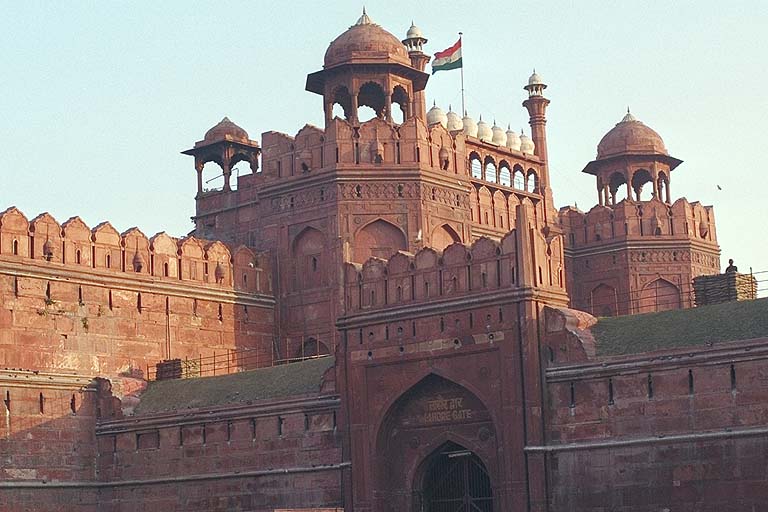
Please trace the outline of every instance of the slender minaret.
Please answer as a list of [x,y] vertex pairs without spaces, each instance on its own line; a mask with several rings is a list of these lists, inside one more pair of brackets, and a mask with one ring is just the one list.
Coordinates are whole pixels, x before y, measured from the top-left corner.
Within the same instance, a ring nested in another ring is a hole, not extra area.
[[[406,37],[402,42],[407,48],[411,62],[412,67],[422,72],[424,72],[427,63],[430,61],[431,57],[423,52],[423,46],[428,41],[423,35],[422,31],[413,23],[407,32]],[[424,90],[414,92],[412,113],[426,122],[426,103]]]
[[543,81],[541,76],[534,70],[528,81],[528,83],[524,88],[528,93],[528,99],[524,101],[523,106],[529,111],[529,122],[531,129],[531,137],[535,145],[534,154],[542,160],[541,174],[539,181],[540,192],[545,201],[545,223],[548,224],[549,215],[548,208],[553,208],[549,177],[546,130],[546,109],[550,102],[542,93],[548,87]]

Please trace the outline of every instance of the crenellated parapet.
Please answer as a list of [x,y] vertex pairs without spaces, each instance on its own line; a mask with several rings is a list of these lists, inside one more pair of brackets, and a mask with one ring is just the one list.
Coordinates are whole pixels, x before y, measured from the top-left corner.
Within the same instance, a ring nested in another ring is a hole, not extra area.
[[[507,289],[541,288],[560,294],[565,294],[561,236],[547,237],[531,225],[519,222],[517,228],[508,232],[499,242],[483,236],[471,244],[453,243],[441,251],[427,247],[413,254],[401,251],[387,259],[371,258],[362,264],[346,263],[344,271],[346,311],[348,315],[369,310],[432,302],[442,299],[460,298]],[[523,214],[521,220],[527,220],[528,216]]]
[[149,238],[140,230],[134,227],[120,233],[108,222],[103,222],[91,229],[78,217],[72,217],[61,225],[49,213],[42,213],[30,221],[19,209],[11,207],[0,213],[0,262],[27,262],[33,260],[60,270],[66,269],[91,274],[132,276],[138,279],[148,279],[233,290],[246,293],[272,295],[271,263],[268,254],[255,252],[244,246],[230,247],[219,241],[203,240],[191,236],[175,238],[162,231]]
[[705,206],[698,202],[690,202],[684,198],[679,198],[671,205],[654,198],[647,201],[624,200],[615,205],[604,206],[596,205],[587,212],[583,212],[574,207],[562,207],[558,216],[567,238],[567,248],[571,249],[580,247],[602,245],[608,240],[647,239],[656,239],[660,240],[685,238],[710,244],[717,244],[715,228],[714,210],[712,206]]

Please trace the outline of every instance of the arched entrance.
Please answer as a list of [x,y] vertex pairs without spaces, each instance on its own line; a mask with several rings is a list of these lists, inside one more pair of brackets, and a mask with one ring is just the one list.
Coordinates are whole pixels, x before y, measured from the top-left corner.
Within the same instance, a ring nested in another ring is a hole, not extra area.
[[489,410],[476,394],[460,384],[435,374],[429,374],[401,395],[388,409],[378,433],[376,451],[372,461],[375,468],[376,483],[374,489],[377,503],[373,510],[384,512],[491,512],[499,509],[500,503],[494,506],[490,489],[498,477],[498,447],[494,425]]
[[424,464],[424,472],[417,477],[422,481],[416,483],[417,495],[414,501],[416,512],[493,512],[493,495],[491,481],[484,463],[476,454],[453,442],[448,442],[428,457]]

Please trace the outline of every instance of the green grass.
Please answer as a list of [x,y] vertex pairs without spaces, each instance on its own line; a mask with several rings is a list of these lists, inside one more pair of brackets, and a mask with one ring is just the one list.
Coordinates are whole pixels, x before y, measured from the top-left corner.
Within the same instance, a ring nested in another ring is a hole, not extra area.
[[749,301],[733,302],[681,310],[608,318],[600,318],[597,324],[591,328],[597,343],[597,352],[599,356],[634,354],[662,349],[698,346],[722,342],[764,337],[768,337],[768,298]]
[[223,376],[157,381],[150,382],[146,391],[142,394],[135,414],[151,414],[208,407],[227,404],[240,404],[278,398],[316,394],[320,391],[322,377],[325,371],[334,365],[334,357],[324,357],[295,363],[237,373]]

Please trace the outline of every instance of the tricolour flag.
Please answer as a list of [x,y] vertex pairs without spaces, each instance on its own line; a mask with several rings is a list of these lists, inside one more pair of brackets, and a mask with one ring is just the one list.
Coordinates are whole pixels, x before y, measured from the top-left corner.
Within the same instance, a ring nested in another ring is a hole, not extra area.
[[447,49],[437,53],[434,56],[435,59],[432,64],[432,75],[438,71],[456,69],[462,67],[461,37],[454,45]]

